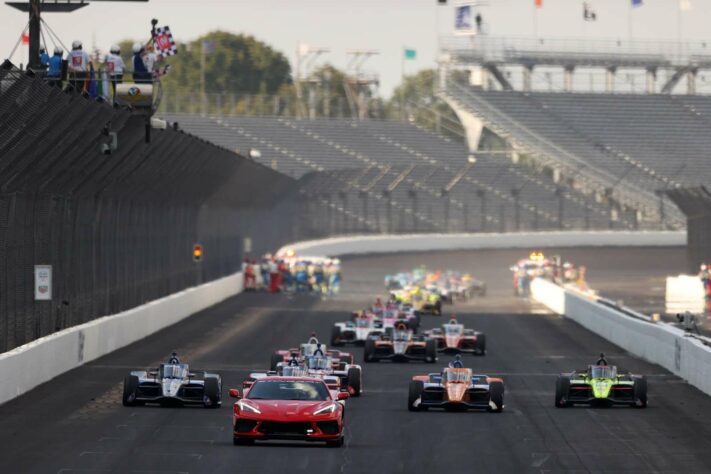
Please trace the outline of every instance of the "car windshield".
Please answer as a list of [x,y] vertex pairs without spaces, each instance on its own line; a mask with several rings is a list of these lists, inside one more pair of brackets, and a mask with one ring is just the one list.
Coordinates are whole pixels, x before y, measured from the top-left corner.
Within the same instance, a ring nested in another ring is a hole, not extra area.
[[591,378],[615,378],[617,375],[617,370],[615,366],[591,366],[588,371]]
[[188,368],[187,364],[162,364],[160,368],[160,378],[167,378],[182,379],[187,377],[188,372]]
[[369,319],[365,318],[358,318],[356,322],[357,326],[362,328],[363,327],[368,327],[370,322]]
[[446,370],[444,376],[444,380],[448,382],[462,382],[471,383],[471,374],[470,370]]
[[324,382],[319,380],[310,381],[280,380],[275,380],[261,379],[254,383],[248,393],[247,399],[283,400],[325,401],[331,399],[328,389]]
[[309,369],[316,370],[321,370],[328,369],[332,366],[329,358],[317,356],[308,356],[306,359],[306,364]]
[[457,324],[447,324],[445,325],[444,326],[445,334],[449,336],[454,336],[461,335],[463,331],[463,325]]

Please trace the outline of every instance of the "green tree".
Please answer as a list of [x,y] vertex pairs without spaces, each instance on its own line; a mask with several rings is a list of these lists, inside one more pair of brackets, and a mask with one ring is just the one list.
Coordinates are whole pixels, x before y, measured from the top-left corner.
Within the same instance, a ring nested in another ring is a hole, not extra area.
[[286,57],[266,44],[248,35],[237,35],[216,30],[187,44],[179,44],[178,54],[167,61],[171,66],[171,72],[163,79],[163,86],[168,91],[194,92],[200,89],[201,64],[203,52],[203,42],[210,43],[211,51],[205,53],[205,92],[210,93],[229,93],[274,94],[284,85],[291,82],[291,67]]
[[449,135],[461,137],[462,129],[454,111],[442,100],[436,94],[436,88],[437,72],[432,69],[427,69],[410,76],[406,76],[403,81],[395,90],[392,97],[385,105],[385,113],[388,118],[395,119],[413,121],[427,128],[445,133]]

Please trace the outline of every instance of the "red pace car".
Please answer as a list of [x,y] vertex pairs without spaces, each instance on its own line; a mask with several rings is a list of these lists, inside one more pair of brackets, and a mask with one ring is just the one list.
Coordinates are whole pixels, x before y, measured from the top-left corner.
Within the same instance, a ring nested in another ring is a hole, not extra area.
[[323,380],[307,377],[282,377],[275,376],[256,379],[241,397],[238,389],[229,389],[229,396],[237,399],[233,409],[233,441],[234,445],[245,444],[252,444],[257,440],[288,440],[325,442],[329,447],[341,447],[344,442],[344,406],[342,401],[348,398],[348,394],[344,392],[333,393]]
[[467,353],[482,355],[486,355],[486,338],[485,334],[471,329],[467,329],[454,318],[453,318],[439,328],[435,328],[426,332],[426,336],[436,339],[438,351],[450,354]]

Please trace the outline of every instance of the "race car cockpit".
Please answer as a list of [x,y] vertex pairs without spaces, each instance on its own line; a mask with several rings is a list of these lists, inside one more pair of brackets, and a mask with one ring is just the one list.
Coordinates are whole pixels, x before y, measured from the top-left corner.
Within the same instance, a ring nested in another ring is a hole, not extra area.
[[456,323],[456,319],[455,323],[451,323],[443,325],[444,331],[447,336],[458,336],[462,334],[464,330],[464,326],[460,324]]
[[331,368],[331,361],[326,357],[314,355],[312,356],[306,356],[306,365],[308,369],[313,370],[327,370]]
[[306,371],[302,367],[296,366],[284,366],[281,371],[281,375],[289,377],[298,377],[306,375]]
[[587,374],[588,378],[601,379],[612,379],[617,377],[617,369],[615,366],[603,365],[592,365],[588,367]]
[[469,384],[472,380],[472,374],[470,369],[456,368],[448,368],[444,370],[442,377],[442,382],[453,383],[465,383]]
[[187,378],[189,372],[187,364],[161,364],[159,372],[159,377],[162,379],[168,378],[175,379],[182,379]]
[[403,342],[408,341],[412,339],[412,332],[408,330],[404,324],[398,324],[398,326],[394,328],[393,333],[393,341]]

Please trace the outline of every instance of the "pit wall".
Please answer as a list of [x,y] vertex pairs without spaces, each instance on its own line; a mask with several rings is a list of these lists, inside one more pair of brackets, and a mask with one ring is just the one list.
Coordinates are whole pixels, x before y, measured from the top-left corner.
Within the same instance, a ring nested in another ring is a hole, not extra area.
[[684,379],[707,394],[711,395],[711,349],[698,338],[686,336],[683,330],[662,322],[654,323],[651,318],[623,309],[614,308],[602,303],[593,295],[580,292],[572,288],[564,288],[544,279],[535,279],[531,284],[531,297],[554,312],[575,321],[587,329],[638,357],[661,366]]
[[467,250],[517,248],[526,249],[578,247],[583,246],[609,247],[632,246],[686,246],[686,232],[623,232],[615,231],[565,232],[556,232],[457,234],[370,235],[366,236],[348,236],[300,242],[282,247],[278,253],[284,253],[288,250],[293,250],[297,255],[326,256],[449,250]]
[[115,315],[107,316],[41,338],[0,355],[0,372],[3,376],[3,382],[0,386],[0,405],[61,374],[142,339],[228,298],[242,291],[242,273],[236,273],[211,282],[182,291]]

